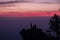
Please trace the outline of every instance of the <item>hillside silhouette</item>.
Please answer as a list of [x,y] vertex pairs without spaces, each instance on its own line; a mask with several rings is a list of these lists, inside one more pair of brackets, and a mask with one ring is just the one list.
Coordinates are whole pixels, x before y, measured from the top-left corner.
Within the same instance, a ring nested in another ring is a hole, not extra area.
[[[34,25],[30,24],[30,27],[32,28],[28,29],[22,29],[24,30],[20,31],[21,37],[22,35],[23,40],[60,40],[60,25],[59,27],[60,23],[60,17],[56,14],[54,14],[54,16],[50,18],[48,25],[49,25],[49,30],[47,30],[47,34],[42,31],[43,30],[39,28],[38,29],[36,24]],[[56,33],[56,37],[51,35],[51,31],[52,32]]]

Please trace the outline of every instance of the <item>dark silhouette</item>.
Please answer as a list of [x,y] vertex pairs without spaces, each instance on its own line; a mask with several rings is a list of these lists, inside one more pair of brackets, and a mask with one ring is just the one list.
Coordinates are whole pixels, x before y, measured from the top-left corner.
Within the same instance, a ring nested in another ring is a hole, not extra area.
[[[32,27],[29,29],[23,29],[20,33],[23,38],[23,40],[59,40],[60,32],[60,19],[58,15],[54,14],[53,18],[52,16],[51,19],[49,21],[49,26],[50,26],[48,31],[47,29],[47,34],[42,31],[42,29],[37,28],[37,25],[36,24],[34,25],[31,24],[30,26]],[[56,32],[56,37],[52,36],[51,34],[52,30],[55,34]]]
[[58,15],[54,14],[54,16],[50,18],[52,19],[48,20],[50,21],[49,25],[50,25],[49,29],[56,33],[56,36],[57,40],[59,40],[60,32],[60,19]]
[[[32,23],[31,25],[31,29],[26,29],[28,30],[23,29],[20,33],[23,38],[23,40],[52,40],[56,40],[55,37],[49,36],[42,31],[41,29],[37,28],[36,29],[36,24],[32,26]],[[50,38],[51,38],[52,39],[50,39]]]
[[24,39],[25,40],[48,40],[47,37],[47,35],[43,33],[44,32],[40,29],[36,28],[36,24],[32,26],[32,23],[31,25],[31,29],[26,30],[24,29],[20,32],[21,34]]

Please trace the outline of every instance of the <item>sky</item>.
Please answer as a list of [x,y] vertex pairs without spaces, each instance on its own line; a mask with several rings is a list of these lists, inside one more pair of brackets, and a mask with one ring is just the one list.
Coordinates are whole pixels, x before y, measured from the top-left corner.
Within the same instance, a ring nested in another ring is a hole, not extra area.
[[[23,0],[24,1],[28,1],[39,2],[59,2],[59,0]],[[12,1],[16,1],[16,0],[4,0],[0,0],[0,2]],[[21,0],[17,0],[18,1],[22,1]]]
[[[0,1],[1,2],[4,4],[0,4],[0,15],[3,14],[5,15],[6,14],[12,13],[11,16],[13,13],[13,12],[17,14],[15,15],[20,14],[18,15],[23,14],[28,14],[29,13],[31,14],[34,13],[32,14],[36,13],[34,14],[41,13],[42,10],[43,14],[45,12],[46,13],[50,12],[48,13],[56,11],[54,12],[57,12],[60,8],[60,1],[58,0],[22,0],[23,2],[20,2],[8,3],[7,2],[11,1],[16,1],[16,0],[1,0]],[[18,1],[22,1],[21,0],[17,0]],[[4,3],[3,2],[6,2],[6,5],[5,3]],[[28,1],[26,2],[23,1]],[[41,4],[41,2],[42,2],[42,3]],[[58,11],[58,13],[59,13],[59,12]]]
[[4,2],[11,1],[16,1],[14,0],[0,0],[0,2]]

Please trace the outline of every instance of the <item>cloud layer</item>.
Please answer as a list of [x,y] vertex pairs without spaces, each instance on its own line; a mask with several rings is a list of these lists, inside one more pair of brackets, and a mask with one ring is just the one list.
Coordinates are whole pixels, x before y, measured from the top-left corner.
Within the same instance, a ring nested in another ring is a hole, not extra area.
[[11,1],[26,1],[37,2],[60,2],[60,0],[0,0],[0,2],[4,2]]
[[56,11],[60,8],[60,4],[41,4],[29,3],[13,3],[15,4],[11,4],[1,5],[0,8],[1,13],[2,11],[9,12],[9,11],[12,12],[16,12],[14,11],[19,12],[23,12],[27,11],[25,12],[32,11]]

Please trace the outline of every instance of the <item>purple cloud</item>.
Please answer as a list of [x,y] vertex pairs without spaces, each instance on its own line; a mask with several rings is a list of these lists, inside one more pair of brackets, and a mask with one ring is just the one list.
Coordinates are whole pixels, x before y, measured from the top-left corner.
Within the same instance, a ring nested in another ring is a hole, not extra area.
[[11,1],[27,1],[38,2],[60,2],[60,0],[0,0],[0,2],[4,2]]

